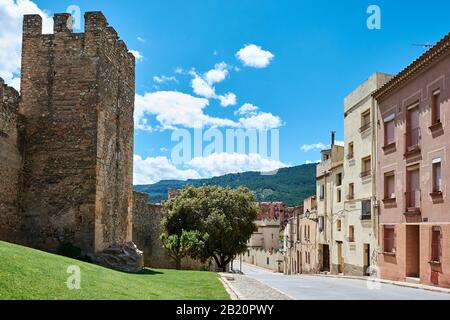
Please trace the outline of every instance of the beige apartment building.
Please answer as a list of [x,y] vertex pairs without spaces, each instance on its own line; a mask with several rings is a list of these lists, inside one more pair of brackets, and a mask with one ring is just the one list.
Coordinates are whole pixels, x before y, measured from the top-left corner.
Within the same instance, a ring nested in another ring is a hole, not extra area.
[[298,259],[300,262],[298,273],[305,274],[313,274],[319,272],[319,263],[317,241],[318,222],[317,209],[317,199],[315,195],[304,200],[303,214],[298,217],[298,234],[297,251]]
[[289,275],[294,274],[304,274],[317,273],[319,269],[318,267],[317,232],[317,201],[315,195],[304,200],[304,205],[295,208],[293,216],[289,220],[284,233],[284,273]]
[[281,248],[282,243],[280,240],[280,228],[281,226],[278,220],[267,219],[262,221],[256,221],[257,231],[253,233],[248,243],[248,249],[260,249],[270,251],[275,251]]
[[341,191],[345,196],[343,203],[339,208],[343,211],[336,211],[334,231],[335,256],[338,262],[337,268],[333,265],[333,272],[360,276],[368,274],[369,266],[376,265],[378,254],[377,226],[378,222],[376,191],[376,134],[377,114],[372,93],[378,89],[393,77],[383,73],[375,73],[344,99],[344,126],[345,154],[343,168],[344,172]]
[[335,134],[333,131],[331,148],[322,151],[322,158],[317,167],[316,183],[317,187],[317,215],[318,222],[317,239],[318,259],[319,271],[324,272],[328,272],[332,271],[331,264],[334,263],[337,267],[339,259],[334,250],[340,248],[333,243],[334,231],[333,229],[335,213],[339,212],[342,208],[343,192],[341,183],[342,179],[343,171],[344,147],[335,144]]

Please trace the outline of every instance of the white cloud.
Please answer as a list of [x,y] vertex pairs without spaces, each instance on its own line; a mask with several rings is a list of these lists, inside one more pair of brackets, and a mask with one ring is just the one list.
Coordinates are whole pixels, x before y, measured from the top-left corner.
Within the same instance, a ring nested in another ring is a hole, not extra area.
[[216,97],[215,88],[210,85],[201,77],[197,75],[196,75],[192,81],[192,87],[195,94],[199,96],[204,97],[209,99],[210,98]]
[[320,151],[326,149],[330,147],[329,145],[325,145],[324,143],[320,142],[319,143],[313,144],[304,144],[301,148],[301,150],[305,152],[309,152],[314,150],[318,150]]
[[172,76],[167,76],[164,75],[160,76],[154,76],[153,79],[156,82],[162,84],[160,83],[174,82],[178,83],[178,81],[176,77]]
[[243,105],[238,109],[238,110],[233,113],[236,115],[256,115],[256,113],[259,109],[258,107],[253,105],[254,104],[247,103]]
[[137,61],[141,61],[145,58],[144,57],[140,51],[134,50],[128,50],[135,56],[136,60]]
[[219,176],[232,173],[239,173],[251,171],[260,172],[268,172],[287,167],[287,165],[279,161],[264,158],[258,154],[251,154],[225,153],[215,153],[205,157],[201,157],[195,158],[188,162],[187,165],[198,172],[203,177],[210,177]]
[[137,37],[137,40],[142,43],[145,43],[147,41],[141,37]]
[[134,155],[134,184],[137,185],[148,184],[152,184],[158,182],[162,180],[170,180],[174,179],[179,180],[196,179],[200,178],[199,174],[194,170],[190,169],[184,170],[177,169],[175,165],[166,157],[157,157],[153,158],[151,157],[144,159],[138,155]]
[[307,161],[306,159],[305,164],[317,164],[321,162],[321,160],[314,161],[308,160]]
[[275,56],[271,52],[263,50],[261,47],[253,44],[250,44],[241,49],[236,53],[236,57],[242,62],[244,66],[256,68],[263,68],[267,67]]
[[224,81],[227,77],[229,75],[228,66],[225,62],[222,62],[215,65],[214,69],[211,70],[207,72],[204,76],[204,78],[207,82],[210,85]]
[[236,127],[240,124],[228,119],[208,116],[204,113],[204,109],[209,105],[209,100],[202,98],[194,97],[190,95],[174,91],[157,91],[159,92],[147,93],[144,95],[136,95],[135,104],[135,113],[134,115],[135,127],[139,129],[144,123],[146,115],[155,115],[157,120],[161,125],[160,130],[173,129],[179,126],[190,128],[202,128],[206,126],[229,127]]
[[238,119],[242,127],[247,129],[266,130],[275,129],[283,126],[283,122],[280,117],[274,115],[271,113],[264,112],[254,115],[244,118]]
[[12,1],[14,0],[0,0],[0,77],[4,79],[6,83],[14,87],[18,90],[20,89],[20,78],[21,56],[22,30],[23,14],[39,14],[43,19],[43,33],[53,33],[53,19],[32,1],[28,0]]
[[195,158],[185,164],[185,169],[178,169],[167,157],[151,157],[144,159],[139,155],[134,155],[134,185],[151,184],[164,180],[182,180],[207,178],[229,174],[246,172],[250,171],[257,172],[270,172],[289,166],[279,161],[264,158],[257,154],[217,153],[208,156]]
[[220,101],[221,106],[224,107],[232,106],[237,104],[237,98],[235,94],[233,93],[226,93],[228,94],[218,96],[218,98]]
[[224,61],[215,65],[214,69],[209,70],[209,71],[202,75],[198,74],[193,68],[189,73],[193,78],[191,84],[193,90],[196,95],[206,98],[211,99],[215,99],[219,100],[222,107],[226,107],[238,104],[237,103],[237,98],[235,94],[230,92],[226,94],[222,95],[218,95],[214,86],[214,84],[219,83],[223,81],[228,77],[229,73],[228,69],[230,68]]
[[174,73],[179,74],[183,74],[184,72],[184,70],[180,67],[178,67],[174,69]]

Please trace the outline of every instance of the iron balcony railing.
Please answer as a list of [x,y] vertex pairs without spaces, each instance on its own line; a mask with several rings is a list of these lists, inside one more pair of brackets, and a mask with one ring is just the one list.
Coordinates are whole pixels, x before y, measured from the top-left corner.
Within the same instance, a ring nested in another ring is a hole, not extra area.
[[421,191],[419,190],[412,190],[414,191],[409,191],[405,192],[405,199],[406,211],[407,213],[411,213],[420,212],[421,206]]
[[405,138],[406,146],[405,144],[406,149],[406,153],[412,152],[417,150],[420,149],[421,137],[421,135],[420,128],[415,128],[405,133]]
[[361,172],[360,177],[363,178],[370,176],[372,172],[371,170],[369,170]]
[[369,122],[367,123],[362,125],[360,129],[359,128],[360,133],[361,133],[367,130],[371,127],[371,122]]

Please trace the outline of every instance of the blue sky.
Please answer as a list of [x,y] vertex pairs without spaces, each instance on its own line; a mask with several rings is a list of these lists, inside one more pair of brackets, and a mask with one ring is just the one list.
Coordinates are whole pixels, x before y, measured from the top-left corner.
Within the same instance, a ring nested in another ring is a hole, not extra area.
[[[135,140],[135,183],[150,183],[161,179],[201,177],[250,169],[266,169],[278,164],[295,165],[319,159],[319,151],[311,145],[328,145],[331,130],[336,130],[338,139],[343,140],[343,98],[374,72],[396,73],[424,52],[423,48],[411,46],[415,43],[434,43],[450,31],[448,16],[450,2],[443,0],[418,1],[364,0],[330,1],[209,0],[91,1],[66,1],[34,0],[35,4],[46,13],[65,12],[70,5],[78,5],[82,12],[101,10],[131,50],[138,51],[141,56],[136,65],[136,88],[142,117],[140,122],[147,130],[136,129]],[[174,164],[171,158],[171,151],[176,144],[170,139],[174,128],[192,128],[176,119],[182,112],[170,115],[166,112],[174,102],[192,104],[198,114],[214,124],[228,122],[242,126],[249,118],[274,128],[279,128],[280,148],[280,161],[252,159],[244,157],[236,158],[219,155],[182,164]],[[375,4],[381,8],[381,30],[369,30],[366,25],[368,6]],[[256,52],[262,60],[252,62],[252,46],[242,60],[236,54],[249,45],[254,45],[262,49]],[[251,112],[236,114],[244,104],[259,107]],[[14,0],[0,0],[0,7],[10,5]],[[206,72],[216,70],[209,82]],[[193,79],[201,81],[194,87]],[[214,92],[204,92],[212,88]],[[159,107],[167,110],[154,110]]]

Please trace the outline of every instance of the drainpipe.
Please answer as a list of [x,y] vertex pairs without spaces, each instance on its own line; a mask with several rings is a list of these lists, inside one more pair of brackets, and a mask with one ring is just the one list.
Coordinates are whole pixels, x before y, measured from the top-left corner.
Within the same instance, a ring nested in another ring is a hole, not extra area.
[[[374,235],[377,241],[379,237],[378,230],[378,206],[374,205],[377,200],[377,186],[376,182],[377,174],[377,164],[378,160],[377,139],[378,125],[377,118],[378,120],[377,114],[378,115],[377,109],[378,109],[376,100],[372,96],[372,124],[373,122],[372,129],[372,159],[373,157],[372,166],[372,196],[371,200],[372,214],[372,222]],[[369,251],[369,255],[371,254]]]

